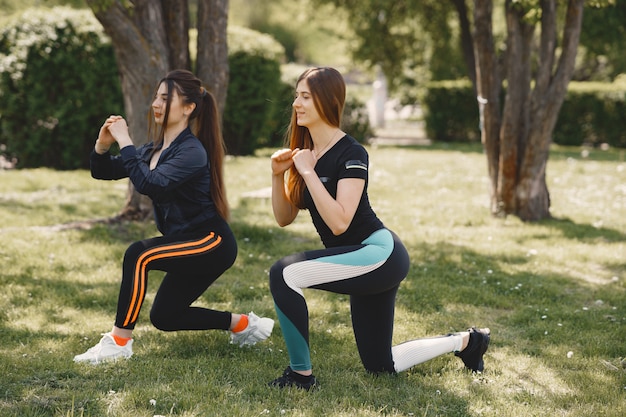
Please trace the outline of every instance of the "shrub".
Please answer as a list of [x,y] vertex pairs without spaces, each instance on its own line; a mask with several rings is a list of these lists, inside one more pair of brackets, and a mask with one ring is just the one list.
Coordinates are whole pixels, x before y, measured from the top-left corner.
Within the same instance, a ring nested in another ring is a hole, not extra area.
[[280,83],[280,67],[277,61],[270,60],[261,56],[253,55],[243,52],[237,52],[229,56],[230,78],[224,117],[224,136],[228,152],[237,155],[250,155],[267,140],[271,134],[272,120],[275,110],[276,96]]
[[613,83],[595,83],[570,82],[567,97],[563,104],[555,129],[553,140],[556,144],[578,146],[583,144],[594,145],[605,143],[617,147],[626,148],[626,121],[624,117],[626,113],[626,86]]
[[39,167],[44,166],[59,169],[87,168],[88,158],[102,120],[102,115],[123,111],[123,100],[112,46],[91,11],[56,7],[52,9],[29,9],[9,23],[0,34],[0,143],[6,145],[6,153],[17,158],[18,167]]
[[453,81],[439,81],[429,83],[423,102],[425,108],[424,117],[427,135],[433,140],[450,142],[457,141],[475,141],[480,139],[479,120],[477,103],[473,93],[473,88],[470,80],[455,80]]
[[[603,143],[622,148],[626,147],[626,120],[623,116],[626,112],[626,85],[618,83],[589,83],[571,82],[553,133],[553,142],[561,145],[580,146],[584,144],[595,145]],[[480,139],[478,108],[470,81],[442,81],[429,83],[423,103],[425,107],[425,119],[427,133],[431,139],[442,141],[475,141]]]
[[283,87],[281,82],[280,63],[284,55],[284,49],[272,37],[244,28],[232,28],[228,33],[229,47],[229,65],[230,77],[224,114],[224,137],[229,154],[250,155],[259,147],[268,145],[279,126],[276,117],[279,113],[279,103],[282,102]]

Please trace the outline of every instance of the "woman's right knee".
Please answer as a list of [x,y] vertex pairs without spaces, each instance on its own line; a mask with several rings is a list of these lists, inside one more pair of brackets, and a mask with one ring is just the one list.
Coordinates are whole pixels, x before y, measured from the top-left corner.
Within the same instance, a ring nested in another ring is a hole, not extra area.
[[169,313],[153,306],[150,312],[150,320],[154,327],[162,331],[171,331],[176,330],[172,323],[172,317],[171,313]]
[[124,259],[133,260],[133,261],[137,260],[144,251],[145,251],[146,247],[141,241],[138,241],[133,243],[127,248],[125,252]]

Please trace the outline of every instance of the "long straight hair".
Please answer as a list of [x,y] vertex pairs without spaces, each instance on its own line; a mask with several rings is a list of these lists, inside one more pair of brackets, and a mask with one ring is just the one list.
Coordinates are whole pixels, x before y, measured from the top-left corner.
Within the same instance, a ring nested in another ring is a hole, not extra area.
[[[342,76],[336,69],[328,67],[318,67],[309,69],[302,73],[296,83],[296,89],[299,83],[306,80],[315,107],[322,120],[332,126],[340,128],[345,103],[346,91],[345,81]],[[293,108],[290,123],[286,133],[285,142],[290,149],[313,149],[313,142],[308,128],[297,124],[296,112]],[[289,170],[287,185],[288,196],[291,202],[299,208],[304,208],[304,201],[303,194],[305,187],[304,180],[293,164]]]
[[205,149],[208,158],[211,178],[210,192],[219,214],[224,220],[229,220],[229,209],[223,177],[225,150],[225,146],[221,131],[217,103],[212,93],[204,88],[200,79],[187,70],[173,70],[157,83],[157,90],[162,83],[166,83],[168,93],[163,123],[153,142],[155,151],[163,143],[165,131],[168,121],[172,97],[171,91],[176,91],[185,104],[195,103],[195,108],[188,118],[193,133],[200,141]]

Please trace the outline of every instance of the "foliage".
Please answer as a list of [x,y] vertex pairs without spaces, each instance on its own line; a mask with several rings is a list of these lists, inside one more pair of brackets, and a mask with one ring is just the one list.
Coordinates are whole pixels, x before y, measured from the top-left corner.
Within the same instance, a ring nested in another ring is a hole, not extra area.
[[455,81],[444,81],[432,82],[427,85],[427,92],[424,97],[422,103],[424,107],[424,118],[427,135],[431,139],[439,141],[480,141],[480,132],[478,108],[476,100],[473,94],[473,86],[469,80],[457,80]]
[[[587,83],[571,82],[553,134],[553,142],[557,144],[579,146],[584,144],[597,145],[604,143],[614,147],[626,148],[626,121],[623,116],[626,111],[626,85],[618,81],[614,83]],[[478,108],[471,84],[466,80],[452,81],[430,82],[424,100],[426,129],[429,137],[435,140],[446,141],[479,141],[480,137]]]
[[346,14],[336,8],[317,4],[316,0],[300,0],[296,1],[278,0],[273,1],[261,0],[230,0],[229,15],[229,25],[244,26],[263,33],[269,34],[284,47],[286,60],[290,62],[305,63],[309,64],[314,63],[338,67],[353,67],[353,62],[347,49],[347,45],[352,41],[353,35],[345,18]]
[[261,57],[268,60],[283,61],[285,53],[284,48],[272,36],[247,28],[239,26],[228,26],[228,37],[229,53],[233,54],[242,52],[247,54]]
[[626,74],[626,56],[623,52],[626,48],[626,0],[599,0],[595,3],[585,8],[580,43],[582,47],[579,67],[576,74],[577,79],[586,80],[612,81],[620,74]]
[[626,148],[626,120],[624,116],[626,112],[626,84],[606,83],[576,83],[572,82],[569,87],[568,94],[560,112],[553,138],[555,143],[566,145],[576,145],[587,144],[596,146],[604,143],[616,147]]
[[229,154],[238,155],[250,155],[272,134],[270,130],[273,117],[276,112],[277,93],[280,89],[280,64],[275,60],[270,60],[263,57],[242,52],[237,52],[229,55],[230,78],[224,115],[224,137]]
[[85,0],[0,0],[0,10],[2,10],[3,14],[0,18],[0,26],[3,26],[3,17],[13,15],[13,14],[29,8],[40,6],[48,7],[61,6],[69,6],[77,8],[83,8],[87,5]]
[[[122,258],[129,242],[157,234],[153,223],[88,223],[116,212],[123,203],[125,181],[94,181],[86,171],[18,170],[0,172],[0,233],[3,237],[0,312],[1,416],[70,416],[149,417],[264,416],[299,417],[330,416],[512,417],[595,416],[616,417],[626,415],[626,372],[621,364],[626,343],[626,273],[623,260],[626,238],[626,166],[622,152],[591,149],[586,159],[577,148],[553,147],[547,175],[552,193],[554,219],[528,225],[514,218],[494,219],[487,210],[484,158],[479,144],[439,144],[422,148],[368,147],[371,162],[369,195],[373,206],[387,226],[396,231],[406,244],[412,261],[410,270],[398,293],[393,343],[462,330],[469,325],[490,326],[493,335],[482,375],[463,372],[461,361],[449,353],[395,376],[370,376],[362,368],[352,335],[348,296],[305,289],[311,319],[310,336],[314,366],[321,388],[312,392],[270,389],[266,383],[280,374],[289,361],[279,324],[269,339],[245,350],[229,343],[226,331],[159,332],[149,324],[148,312],[163,274],[150,271],[146,300],[135,334],[134,357],[127,361],[94,366],[73,364],[72,357],[96,343],[114,320]],[[276,318],[267,280],[268,268],[285,254],[321,247],[307,213],[301,213],[289,228],[276,227],[268,200],[244,197],[244,193],[270,186],[269,151],[259,151],[257,156],[228,158],[225,170],[239,252],[236,264],[202,295],[195,305],[236,312],[250,311]]]
[[123,103],[116,64],[112,48],[96,19],[90,11],[56,7],[52,9],[28,9],[5,27],[0,35],[0,143],[6,144],[9,155],[17,157],[19,167],[37,167],[44,166],[62,169],[85,167],[104,114],[122,113]]
[[284,56],[284,49],[270,36],[245,28],[237,27],[229,30],[229,83],[224,114],[224,137],[228,152],[235,155],[250,155],[259,147],[268,145],[278,126],[276,120],[281,111],[279,107],[283,101],[284,88],[281,82],[280,62]]
[[[356,37],[352,50],[354,58],[372,68],[380,66],[388,80],[390,91],[399,93],[405,101],[415,97],[420,93],[420,87],[430,80],[452,79],[466,75],[467,71],[463,62],[459,48],[457,23],[453,19],[452,2],[405,0],[407,1],[351,0],[315,0],[320,4],[330,3],[347,11],[349,20]],[[407,90],[406,86],[411,86],[412,90]]]
[[369,119],[369,114],[366,107],[358,98],[347,96],[342,121],[342,129],[361,143],[365,143],[375,135]]

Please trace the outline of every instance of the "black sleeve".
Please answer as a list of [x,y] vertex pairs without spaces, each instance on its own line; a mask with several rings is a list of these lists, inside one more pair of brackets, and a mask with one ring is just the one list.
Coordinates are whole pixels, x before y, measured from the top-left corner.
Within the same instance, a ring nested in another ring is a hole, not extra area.
[[99,154],[93,150],[90,156],[90,168],[92,177],[96,179],[107,180],[115,180],[128,177],[128,173],[124,167],[123,162],[120,156],[114,156],[107,152],[103,154]]

